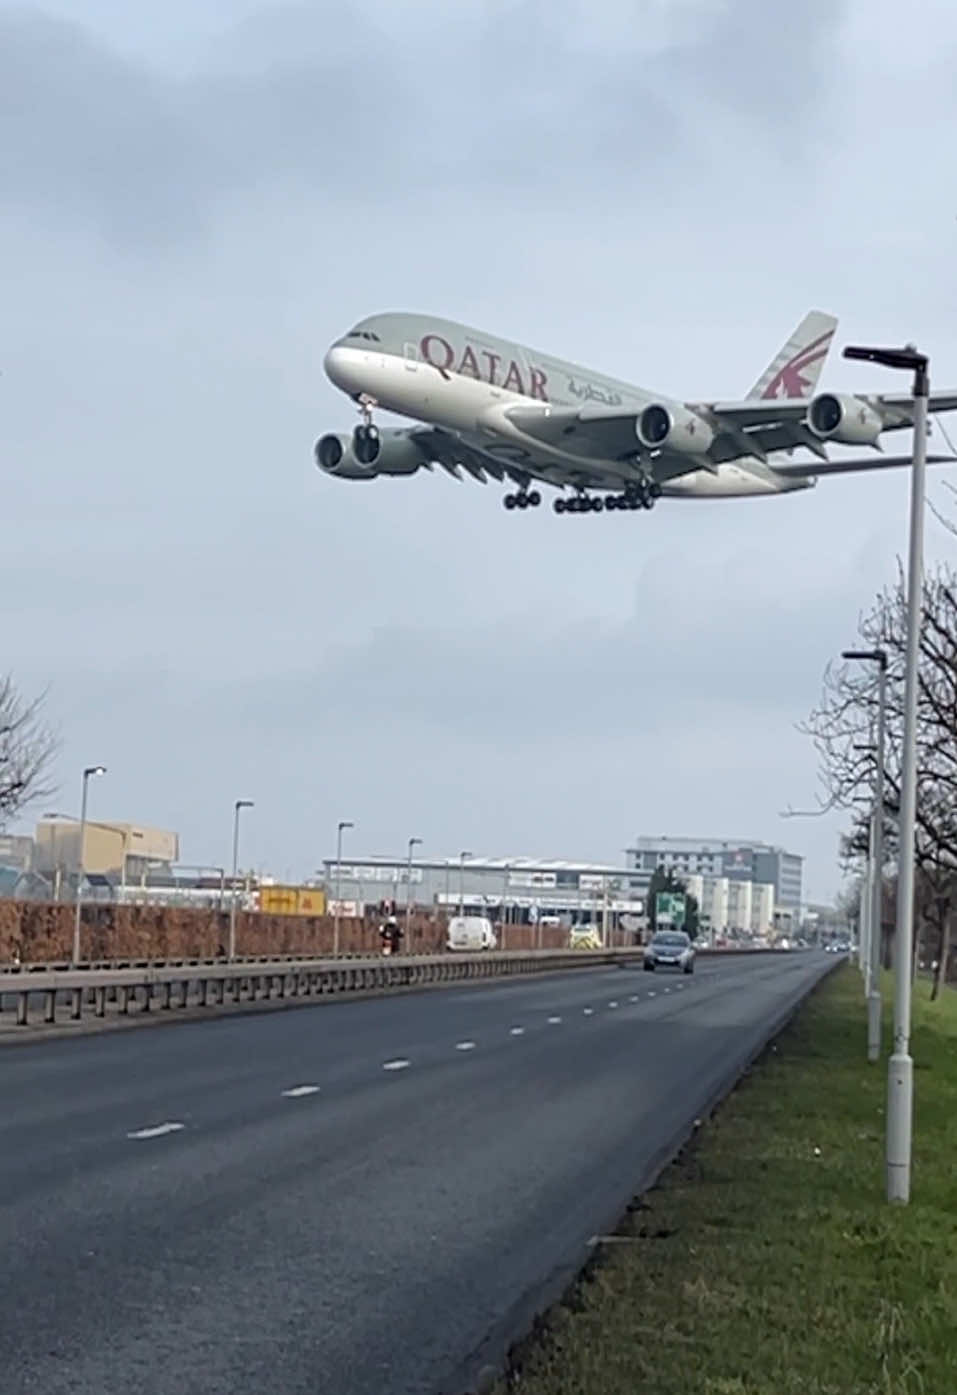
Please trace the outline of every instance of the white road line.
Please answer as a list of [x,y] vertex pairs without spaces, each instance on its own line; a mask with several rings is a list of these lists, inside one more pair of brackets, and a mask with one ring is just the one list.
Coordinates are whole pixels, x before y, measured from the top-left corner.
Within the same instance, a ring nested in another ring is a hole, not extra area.
[[590,1007],[585,1007],[583,1010],[583,1015],[590,1016],[588,1015],[593,1015],[594,1010]]
[[518,1026],[510,1029],[510,1034],[517,1037],[518,1036],[524,1035],[525,1029],[522,1027]]
[[649,998],[653,998],[656,996],[656,992],[653,990],[648,992],[648,996]]
[[635,994],[637,995],[632,995],[629,999],[630,1003],[635,1003],[639,1001],[639,995]]
[[456,1050],[461,1051],[469,1051],[475,1049],[476,1043],[473,1041],[462,1041],[456,1044]]
[[560,1016],[550,1016],[548,1019],[548,1023],[551,1025],[556,1025],[561,1023],[562,1019]]
[[663,993],[667,993],[671,992],[669,987],[665,987],[663,991],[665,992]]
[[610,1001],[607,1006],[611,1009],[615,1009],[619,1006],[617,1001]]
[[163,1136],[167,1134],[183,1130],[186,1126],[180,1122],[167,1122],[156,1126],[145,1128],[127,1133],[128,1138],[134,1140],[147,1140]]
[[318,1093],[321,1088],[317,1085],[308,1084],[290,1088],[281,1092],[283,1097],[290,1098],[298,1098]]
[[398,1071],[409,1067],[411,1063],[409,1059],[399,1058],[383,1063],[383,1069],[390,1071]]

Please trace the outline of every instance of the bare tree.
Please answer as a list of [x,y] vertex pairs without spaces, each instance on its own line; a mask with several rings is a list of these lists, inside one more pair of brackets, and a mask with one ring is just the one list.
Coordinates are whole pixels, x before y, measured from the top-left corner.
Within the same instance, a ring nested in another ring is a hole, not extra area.
[[52,762],[58,746],[57,738],[45,722],[43,714],[45,695],[29,701],[20,694],[11,677],[0,675],[0,826],[32,802],[47,797],[55,791],[50,779]]
[[[923,621],[919,651],[916,827],[917,911],[937,933],[938,946],[934,996],[947,963],[951,914],[957,902],[957,575],[943,564],[925,576],[923,586]],[[819,756],[824,808],[841,808],[852,812],[851,827],[841,847],[846,866],[859,866],[867,854],[876,762],[877,683],[873,673],[839,663],[826,669],[821,702],[801,728],[813,740]],[[906,633],[906,591],[900,567],[896,583],[879,594],[872,609],[859,620],[859,635],[864,647],[883,649],[887,655],[887,745],[885,777],[885,848],[892,859],[896,854],[900,791]]]

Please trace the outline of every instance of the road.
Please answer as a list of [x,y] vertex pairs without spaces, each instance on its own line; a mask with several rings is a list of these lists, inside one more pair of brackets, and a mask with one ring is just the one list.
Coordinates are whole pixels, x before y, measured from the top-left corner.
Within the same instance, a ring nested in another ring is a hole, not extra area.
[[285,1395],[458,1395],[481,1363],[501,1357],[506,1339],[586,1258],[590,1237],[611,1225],[681,1132],[783,1011],[832,965],[829,956],[809,954],[702,961],[693,977],[606,968],[434,992],[46,1043],[0,1052],[4,1142],[0,1154],[0,1383],[6,1395],[127,1395],[234,1395],[237,1390]]

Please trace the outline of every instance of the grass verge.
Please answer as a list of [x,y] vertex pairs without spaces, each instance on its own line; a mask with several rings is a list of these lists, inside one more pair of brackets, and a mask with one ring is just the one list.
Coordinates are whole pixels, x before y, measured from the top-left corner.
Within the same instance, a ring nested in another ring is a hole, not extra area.
[[[912,1042],[916,1097],[912,1202],[907,1208],[891,1208],[884,1200],[884,1127],[886,1056],[876,1068],[865,1061],[865,1014],[861,976],[849,965],[827,980],[657,1185],[627,1213],[617,1243],[604,1245],[596,1262],[514,1357],[510,1376],[495,1389],[531,1395],[957,1395],[957,992],[931,1005],[927,984],[916,985]],[[890,1040],[889,1013],[885,1018],[884,1047]]]

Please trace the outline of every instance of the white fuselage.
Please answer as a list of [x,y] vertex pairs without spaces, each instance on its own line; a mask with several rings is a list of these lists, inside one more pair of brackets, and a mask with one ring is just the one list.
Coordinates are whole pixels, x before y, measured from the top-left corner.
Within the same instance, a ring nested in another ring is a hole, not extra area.
[[[411,335],[401,354],[390,347],[338,342],[328,350],[323,366],[332,383],[355,399],[366,397],[385,410],[448,430],[504,467],[518,468],[530,464],[547,479],[552,468],[556,477],[584,459],[565,447],[531,440],[507,418],[506,410],[515,406],[538,407],[583,405],[589,401],[639,413],[651,403],[669,400],[561,360],[548,360],[523,348],[495,341],[497,351],[483,353],[489,368],[484,377],[476,375],[486,367],[474,353],[464,373],[458,357],[424,357],[421,341]],[[808,487],[809,481],[787,479],[753,456],[707,469],[695,469],[663,483],[663,494],[674,497],[729,498],[771,495]],[[590,469],[598,466],[609,481],[626,483],[638,474],[637,463],[585,458]],[[575,397],[555,387],[564,381],[578,390]]]

